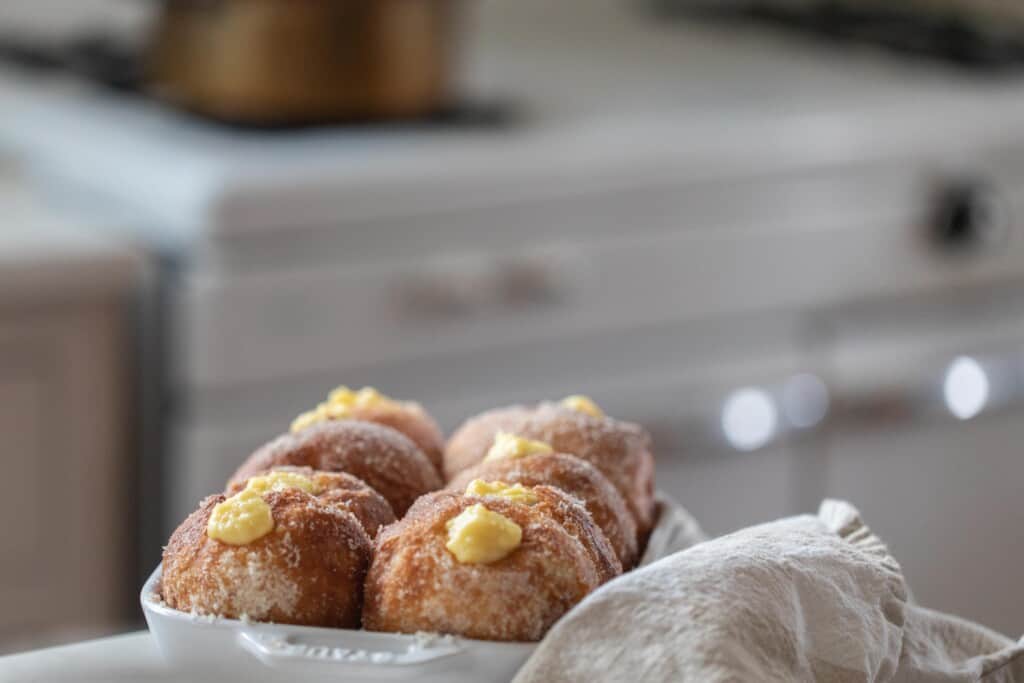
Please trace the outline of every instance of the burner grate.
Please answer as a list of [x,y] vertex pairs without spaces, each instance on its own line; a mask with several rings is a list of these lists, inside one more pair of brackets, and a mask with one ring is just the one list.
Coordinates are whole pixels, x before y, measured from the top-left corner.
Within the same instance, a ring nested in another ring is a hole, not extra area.
[[1024,63],[1024,11],[1016,5],[995,0],[984,2],[962,0],[881,2],[841,0],[654,0],[655,8],[664,15],[675,16],[682,14],[731,19],[744,19],[774,24],[832,40],[877,45],[900,53],[918,55],[976,68],[1011,68]]

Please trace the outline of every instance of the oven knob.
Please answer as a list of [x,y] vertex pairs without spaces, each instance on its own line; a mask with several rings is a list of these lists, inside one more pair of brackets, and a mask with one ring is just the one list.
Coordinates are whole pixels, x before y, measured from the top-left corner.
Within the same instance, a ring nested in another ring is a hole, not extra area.
[[1007,235],[1009,224],[1007,212],[996,192],[984,182],[960,181],[947,186],[939,195],[933,222],[933,238],[938,246],[947,251],[962,251],[1001,244]]

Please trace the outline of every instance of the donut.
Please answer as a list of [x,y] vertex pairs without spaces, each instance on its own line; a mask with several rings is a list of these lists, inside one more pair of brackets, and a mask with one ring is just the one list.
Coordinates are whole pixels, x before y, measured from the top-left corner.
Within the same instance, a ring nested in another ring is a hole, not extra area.
[[582,500],[594,521],[607,538],[622,566],[627,569],[634,567],[638,554],[636,524],[621,495],[602,473],[588,462],[569,454],[549,452],[541,452],[522,457],[503,457],[487,459],[455,476],[447,485],[448,490],[463,491],[471,481],[478,479],[530,486],[548,485],[562,490]]
[[209,497],[174,532],[163,554],[161,592],[163,601],[172,608],[200,615],[325,627],[353,628],[359,626],[364,579],[371,559],[372,543],[359,521],[350,513],[322,502],[306,492],[295,489],[260,491],[247,489],[229,498],[221,494]]
[[486,505],[494,498],[506,499],[528,505],[555,520],[583,545],[599,574],[600,584],[612,579],[623,573],[623,567],[606,536],[594,521],[582,500],[560,489],[548,485],[527,486],[499,481],[476,479],[468,484],[463,495],[470,498],[480,498],[482,503]]
[[280,490],[286,488],[297,488],[313,495],[321,502],[338,507],[351,513],[357,518],[371,539],[375,538],[379,529],[397,520],[391,507],[383,496],[359,478],[342,472],[325,472],[306,467],[292,467],[282,466],[261,472],[246,480],[233,482],[225,493],[229,496],[238,493],[246,488],[254,488],[262,490]]
[[330,420],[359,420],[381,424],[401,432],[420,448],[440,473],[443,460],[444,437],[437,423],[418,402],[398,401],[382,394],[370,386],[354,391],[342,385],[329,394],[326,401],[321,403],[314,409],[301,414],[291,423],[291,431],[296,432],[318,423]]
[[406,437],[394,429],[370,422],[330,420],[309,426],[297,432],[285,434],[256,450],[229,480],[228,486],[241,482],[260,472],[282,465],[301,466],[329,472],[345,472],[362,480],[382,495],[391,506],[396,516],[402,516],[416,498],[423,494],[440,488],[443,484],[437,471],[420,449]]
[[487,411],[465,421],[450,437],[445,447],[443,465],[445,480],[450,480],[462,471],[479,463],[494,443],[496,435],[500,432],[515,434],[520,427],[529,417],[533,411],[530,407],[523,405],[515,405]]
[[483,460],[498,433],[505,432],[549,444],[554,451],[571,454],[589,462],[604,474],[620,493],[635,521],[639,540],[645,539],[653,524],[655,508],[653,491],[654,467],[650,437],[640,425],[607,417],[588,399],[576,395],[560,403],[544,402],[532,407],[518,405],[486,412],[469,420],[454,433],[447,444],[445,455],[445,471],[451,476]]
[[451,492],[436,492],[421,497],[400,521],[383,529],[376,539],[374,560],[367,577],[363,622],[367,630],[408,633],[431,631],[497,641],[539,641],[554,622],[600,584],[601,576],[585,546],[555,519],[537,507],[505,498],[464,496]]

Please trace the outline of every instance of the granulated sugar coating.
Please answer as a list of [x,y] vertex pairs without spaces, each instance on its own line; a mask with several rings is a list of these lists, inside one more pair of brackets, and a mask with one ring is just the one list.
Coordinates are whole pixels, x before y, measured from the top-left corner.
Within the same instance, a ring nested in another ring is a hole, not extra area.
[[572,454],[591,463],[606,476],[623,497],[637,525],[638,539],[645,539],[653,523],[654,507],[653,491],[654,465],[649,436],[643,428],[636,424],[576,411],[556,403],[545,402],[533,407],[520,405],[488,411],[468,420],[449,438],[445,455],[445,470],[450,478],[482,461],[496,434],[501,431],[550,444],[556,452]]
[[296,433],[284,435],[257,449],[231,478],[229,485],[239,483],[260,472],[281,465],[299,466],[332,472],[346,472],[363,480],[386,499],[397,516],[402,516],[416,498],[425,493],[441,488],[443,483],[433,464],[415,444],[396,430],[373,423],[350,420],[324,422],[306,428]]
[[[411,401],[399,401],[383,396],[371,388],[365,388],[357,393],[340,386],[328,399],[314,410],[299,417],[292,425],[292,432],[300,431],[311,425],[331,419],[356,420],[375,423],[397,430],[416,444],[440,473],[442,462],[444,438],[439,426],[430,414],[418,403]],[[353,400],[347,401],[340,413],[332,413],[329,408],[334,396],[340,392],[345,393]],[[358,400],[364,392],[370,392],[371,400],[363,401]]]
[[[599,580],[602,584],[622,574],[623,568],[606,536],[601,529],[597,526],[582,500],[560,489],[544,485],[530,488],[539,500],[532,508],[547,515],[553,519],[582,544],[598,572]],[[488,503],[492,498],[477,498],[481,502]]]
[[541,453],[522,458],[507,458],[485,461],[458,474],[448,483],[447,490],[463,492],[472,480],[499,481],[527,486],[549,485],[567,492],[581,499],[597,525],[604,533],[624,568],[629,569],[635,565],[638,554],[636,524],[621,495],[605,476],[591,464],[575,456],[558,453]]
[[[368,630],[410,633],[433,631],[496,641],[538,641],[555,621],[601,583],[601,578],[585,545],[548,514],[536,507],[496,498],[463,497],[449,492],[437,492],[420,498],[401,521],[384,529],[376,540],[374,562],[367,578],[364,625]],[[491,564],[462,564],[446,548],[446,523],[468,507],[481,503],[522,527],[522,543],[509,555]]]
[[522,425],[533,411],[532,407],[521,405],[515,405],[486,411],[465,421],[451,436],[446,444],[444,458],[444,475],[449,481],[462,471],[479,463],[484,457],[493,444],[496,436],[500,431],[518,435]]
[[262,494],[271,509],[275,525],[272,532],[247,545],[230,545],[208,538],[206,528],[213,507],[226,499],[223,495],[211,496],[175,530],[164,553],[161,587],[162,599],[169,607],[198,615],[331,627],[353,628],[359,625],[363,581],[370,562],[372,543],[360,523],[350,512],[322,503],[306,492],[293,489]]
[[[267,472],[285,472],[299,475],[306,478],[311,482],[313,489],[312,493],[321,502],[336,506],[353,514],[360,522],[371,539],[375,538],[380,528],[394,522],[396,518],[390,505],[382,495],[356,476],[342,472],[330,472],[318,471],[308,467],[280,466]],[[248,480],[230,484],[226,493],[232,495],[244,489]],[[254,476],[266,474],[262,472]]]

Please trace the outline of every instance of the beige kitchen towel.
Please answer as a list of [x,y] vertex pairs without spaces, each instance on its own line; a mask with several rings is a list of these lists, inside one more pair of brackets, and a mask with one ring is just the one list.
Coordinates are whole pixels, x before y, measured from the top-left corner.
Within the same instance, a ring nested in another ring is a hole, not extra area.
[[570,681],[698,681],[706,683],[832,681],[839,683],[870,681],[901,683],[1024,682],[1024,646],[974,625],[909,604],[906,586],[899,565],[850,504],[826,500],[817,516],[799,516],[761,525],[698,544],[628,574],[602,587],[557,623],[515,679],[515,683]]
[[972,683],[978,681],[986,683],[1014,683],[1024,681],[1024,637],[1016,646],[1007,638],[984,627],[953,616],[944,614],[910,603],[905,612],[905,634],[899,670],[894,680],[900,683]]
[[692,515],[671,497],[660,491],[656,493],[656,524],[649,537],[645,551],[639,563],[641,567],[652,563],[709,539]]

